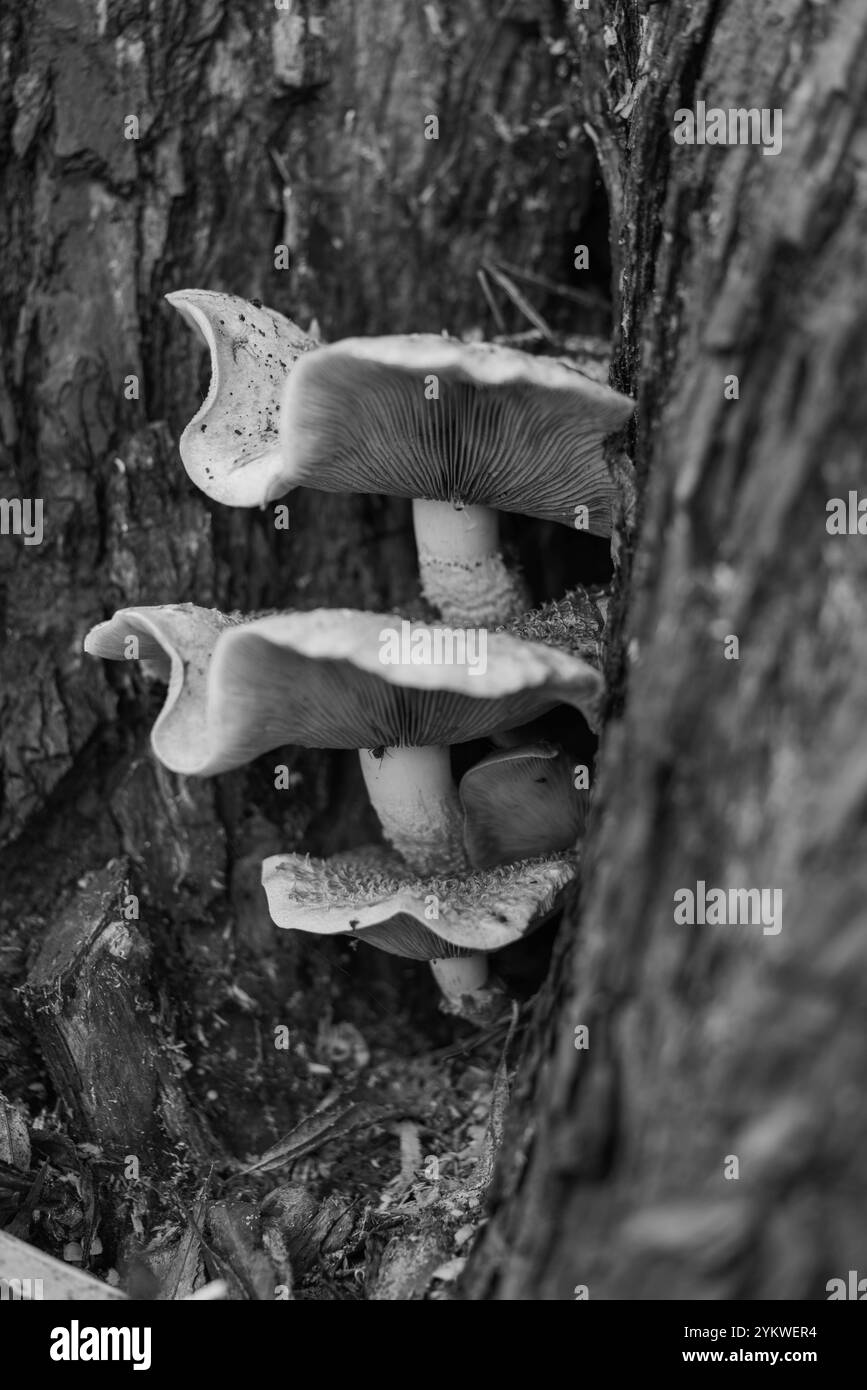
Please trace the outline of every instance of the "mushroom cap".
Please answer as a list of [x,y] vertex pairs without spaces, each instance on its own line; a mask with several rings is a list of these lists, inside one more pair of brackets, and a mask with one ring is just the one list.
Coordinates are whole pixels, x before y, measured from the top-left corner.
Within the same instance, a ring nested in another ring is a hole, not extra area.
[[519,747],[512,747],[491,753],[468,770],[460,781],[459,796],[464,812],[464,843],[470,863],[479,870],[573,848],[584,830],[590,794],[573,786],[572,761],[563,750],[545,742]]
[[[400,860],[388,851],[366,850],[343,854],[329,861],[296,854],[272,856],[262,863],[262,880],[272,918],[279,927],[324,935],[349,934],[395,954],[432,960],[463,951],[489,952],[501,949],[539,926],[556,907],[559,896],[578,871],[578,858],[575,854],[543,858],[450,879],[411,877]],[[438,916],[430,918],[430,908],[435,900]],[[431,955],[419,954],[429,946]]]
[[151,740],[158,758],[173,771],[188,775],[210,775],[235,768],[282,744],[338,749],[444,745],[466,742],[525,722],[560,703],[572,704],[593,721],[604,689],[601,675],[578,657],[502,633],[486,633],[486,669],[466,664],[383,662],[383,636],[397,631],[434,649],[435,634],[457,634],[463,631],[346,609],[277,614],[241,621],[189,605],[123,609],[87,634],[86,652],[120,660],[129,634],[144,636],[162,650],[170,688]]
[[[595,534],[610,535],[614,485],[601,448],[604,437],[621,427],[632,413],[634,402],[560,361],[489,344],[466,344],[432,334],[347,339],[323,348],[300,361],[284,387],[280,423],[282,464],[274,479],[270,497],[302,484],[333,492],[366,492],[487,507],[574,525],[577,505],[588,507],[588,529]],[[438,396],[431,399],[431,379],[436,378]]]
[[87,654],[106,659],[119,660],[126,658],[130,636],[137,639],[139,659],[150,661],[154,676],[168,685],[165,702],[151,732],[151,744],[158,759],[172,770],[183,772],[210,758],[212,736],[203,717],[206,705],[208,676],[214,649],[220,633],[238,623],[238,618],[191,604],[122,608],[111,619],[92,628],[83,641]]
[[205,340],[211,355],[211,377],[207,398],[182,433],[179,446],[184,467],[194,483],[213,500],[236,506],[259,506],[267,500],[271,476],[279,464],[279,410],[281,389],[296,360],[319,345],[295,324],[277,312],[234,295],[198,289],[186,289],[167,294],[166,299]]

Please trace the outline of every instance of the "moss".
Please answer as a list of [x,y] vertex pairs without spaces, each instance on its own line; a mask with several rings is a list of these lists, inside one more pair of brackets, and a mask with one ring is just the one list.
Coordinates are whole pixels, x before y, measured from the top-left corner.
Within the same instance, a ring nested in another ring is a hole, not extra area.
[[587,588],[578,586],[563,597],[532,611],[497,629],[525,640],[538,642],[554,647],[585,660],[598,669],[603,666],[604,636],[610,592],[604,585]]

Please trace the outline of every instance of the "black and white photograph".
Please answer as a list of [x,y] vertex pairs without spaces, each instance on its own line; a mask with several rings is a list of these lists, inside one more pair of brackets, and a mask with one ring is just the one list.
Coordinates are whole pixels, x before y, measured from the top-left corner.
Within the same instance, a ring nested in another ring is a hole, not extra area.
[[220,1328],[246,1377],[300,1328],[290,1313],[188,1312],[165,1303],[569,1302],[566,1328],[608,1372],[731,1362],[831,1366],[854,1335],[853,1314],[826,1305],[867,1301],[867,12],[862,0],[4,0],[0,18],[0,1349],[26,1333],[21,1366],[54,1379],[102,1362],[157,1375],[222,1373],[189,1349],[198,1327]]

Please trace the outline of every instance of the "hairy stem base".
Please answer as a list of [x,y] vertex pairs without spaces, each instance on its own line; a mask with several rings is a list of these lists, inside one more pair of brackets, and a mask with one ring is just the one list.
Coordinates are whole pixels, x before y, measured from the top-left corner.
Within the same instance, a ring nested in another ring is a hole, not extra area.
[[495,626],[520,615],[530,607],[529,595],[521,578],[507,567],[499,548],[499,518],[496,511],[482,506],[454,507],[451,503],[416,500],[412,504],[422,592],[445,620],[465,626]]

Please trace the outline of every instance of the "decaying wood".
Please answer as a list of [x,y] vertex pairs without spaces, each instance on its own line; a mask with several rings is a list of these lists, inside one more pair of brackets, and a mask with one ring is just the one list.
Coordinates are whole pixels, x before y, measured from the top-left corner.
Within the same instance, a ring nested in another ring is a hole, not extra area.
[[386,1245],[377,1269],[366,1291],[366,1298],[371,1301],[409,1301],[420,1298],[426,1291],[435,1272],[444,1262],[449,1245],[434,1222],[428,1221],[427,1229],[395,1237]]
[[181,1071],[157,1025],[154,1001],[146,994],[151,952],[138,923],[123,914],[129,891],[128,864],[115,860],[102,871],[83,880],[71,902],[59,910],[55,924],[45,938],[26,985],[27,1008],[56,1089],[75,1110],[82,1136],[99,1145],[112,1159],[131,1155],[143,1162],[166,1161],[169,1153],[203,1161],[215,1145],[191,1108],[183,1086]]
[[325,1256],[340,1249],[351,1239],[356,1223],[356,1214],[341,1196],[335,1192],[320,1205],[301,1184],[286,1184],[272,1191],[261,1205],[262,1234],[265,1248],[285,1279],[285,1269],[303,1276],[310,1273]]
[[285,1265],[278,1268],[261,1246],[261,1223],[258,1211],[253,1204],[233,1201],[219,1201],[211,1205],[208,1212],[208,1231],[211,1253],[217,1257],[222,1277],[228,1284],[230,1297],[239,1297],[249,1300],[272,1301],[279,1285],[291,1286],[291,1267]]
[[31,1149],[30,1140],[26,1120],[20,1109],[11,1105],[0,1092],[0,1163],[25,1173],[30,1169]]

